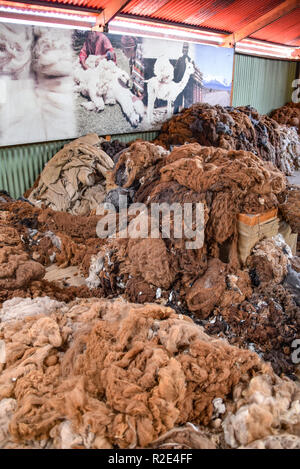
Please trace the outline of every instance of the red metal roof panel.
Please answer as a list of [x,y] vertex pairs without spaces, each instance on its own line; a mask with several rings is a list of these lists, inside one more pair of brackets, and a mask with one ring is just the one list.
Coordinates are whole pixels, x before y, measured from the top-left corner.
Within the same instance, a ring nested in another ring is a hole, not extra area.
[[[250,0],[170,0],[166,2],[155,2],[144,0],[133,0],[121,11],[124,13],[145,16],[166,21],[181,23],[213,29],[234,32],[268,12],[280,4],[283,0],[256,0],[255,2]],[[151,13],[147,14],[147,4],[155,4],[164,3],[154,11],[154,5],[151,8]],[[143,10],[138,8],[139,3],[143,3]]]
[[276,21],[267,26],[251,36],[252,38],[268,41],[287,44],[293,46],[300,46],[300,8],[297,9]]

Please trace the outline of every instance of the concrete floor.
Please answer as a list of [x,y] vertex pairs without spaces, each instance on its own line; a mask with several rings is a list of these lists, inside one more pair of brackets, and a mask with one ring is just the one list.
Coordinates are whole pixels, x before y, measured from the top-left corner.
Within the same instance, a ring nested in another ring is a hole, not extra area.
[[296,171],[293,176],[290,176],[287,178],[290,183],[296,185],[300,186],[300,171]]

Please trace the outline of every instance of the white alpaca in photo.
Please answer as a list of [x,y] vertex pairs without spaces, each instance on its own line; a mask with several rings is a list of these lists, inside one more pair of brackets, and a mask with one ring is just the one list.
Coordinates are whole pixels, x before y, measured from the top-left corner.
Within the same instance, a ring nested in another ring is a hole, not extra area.
[[50,28],[36,28],[20,25],[12,25],[1,23],[0,28],[0,80],[6,95],[1,97],[0,108],[0,144],[4,145],[69,138],[76,137],[76,128],[73,101],[71,32],[57,31]]
[[185,88],[189,80],[191,75],[195,72],[195,68],[192,62],[189,62],[186,58],[186,68],[183,76],[180,82],[177,83],[173,80],[174,76],[174,68],[167,57],[164,56],[157,59],[154,66],[154,72],[155,76],[147,80],[148,101],[147,116],[148,123],[151,123],[153,119],[153,114],[155,102],[156,99],[167,101],[167,116],[168,118],[172,116],[173,112],[174,103],[177,97]]
[[88,110],[102,111],[106,105],[113,105],[117,103],[121,106],[123,112],[130,122],[133,127],[136,127],[142,119],[144,112],[144,104],[129,90],[130,77],[127,72],[118,67],[112,60],[108,60],[91,55],[85,60],[89,68],[87,70],[77,67],[74,74],[75,85],[75,89],[85,97],[89,98],[90,101],[80,104]]
[[83,69],[80,63],[77,64],[74,71],[75,91],[79,93],[84,97],[90,99],[80,104],[87,110],[99,112],[105,109],[104,98],[108,91],[107,83],[100,79],[100,70],[97,71],[98,62],[97,60],[97,56],[89,56],[87,60],[88,69]]

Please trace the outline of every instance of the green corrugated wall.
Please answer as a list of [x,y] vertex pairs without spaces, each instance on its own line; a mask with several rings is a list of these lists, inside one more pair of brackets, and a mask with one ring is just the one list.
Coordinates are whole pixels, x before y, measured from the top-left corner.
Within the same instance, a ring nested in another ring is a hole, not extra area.
[[269,59],[237,54],[235,56],[235,65],[233,95],[233,100],[232,105],[237,106],[250,105],[256,108],[262,114],[267,114],[272,110],[281,106],[291,101],[292,87],[292,82],[295,78],[296,74],[296,62]]
[[[61,141],[48,142],[14,146],[0,148],[0,190],[6,190],[11,196],[16,198],[21,196],[25,191],[31,187],[46,164],[66,143],[70,142],[70,140],[59,140]],[[151,141],[156,138],[158,132],[145,132],[141,133],[122,134],[112,136],[112,140],[118,139],[126,144],[132,140],[141,139]]]

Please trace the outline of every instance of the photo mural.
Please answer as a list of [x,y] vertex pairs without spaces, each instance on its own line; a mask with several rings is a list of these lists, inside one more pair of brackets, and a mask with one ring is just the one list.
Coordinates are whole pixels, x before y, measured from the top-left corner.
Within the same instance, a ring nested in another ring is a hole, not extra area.
[[206,102],[211,104],[230,105],[233,65],[233,49],[183,42],[115,34],[107,34],[91,31],[58,29],[5,23],[0,23],[0,146],[73,138],[92,132],[102,135],[157,130],[165,120],[196,102]]

